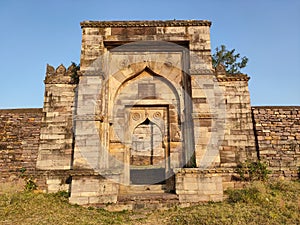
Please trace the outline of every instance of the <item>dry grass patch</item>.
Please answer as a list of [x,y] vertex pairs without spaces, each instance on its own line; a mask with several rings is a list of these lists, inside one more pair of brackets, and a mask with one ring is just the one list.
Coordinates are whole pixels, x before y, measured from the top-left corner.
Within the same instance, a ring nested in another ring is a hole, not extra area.
[[183,209],[178,207],[166,211],[130,212],[125,211],[117,213],[108,212],[102,209],[88,208],[69,204],[65,193],[48,194],[11,190],[1,191],[0,198],[0,224],[93,224],[153,224],[157,225],[162,224],[223,224],[279,224],[300,224],[300,182],[254,182],[246,188],[241,190],[231,190],[227,192],[228,196],[228,200],[221,203],[209,203]]
[[226,225],[245,224],[264,224],[268,225],[285,224],[300,224],[300,182],[254,182],[244,189],[240,190],[231,190],[227,191],[228,199],[221,203],[210,203],[184,209],[179,209],[171,210],[159,216],[162,220],[166,217],[170,219],[165,220],[165,224],[218,224]]

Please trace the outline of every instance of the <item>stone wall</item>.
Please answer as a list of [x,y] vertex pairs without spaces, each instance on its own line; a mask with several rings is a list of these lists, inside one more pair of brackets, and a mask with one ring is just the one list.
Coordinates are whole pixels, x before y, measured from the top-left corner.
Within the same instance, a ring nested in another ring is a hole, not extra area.
[[0,182],[10,180],[12,180],[20,175],[20,169],[22,168],[26,169],[26,174],[33,174],[35,170],[38,151],[41,126],[42,115],[42,109],[36,108],[38,109],[10,109],[0,110],[0,178]]
[[300,106],[263,106],[261,107],[252,107],[255,133],[256,137],[257,147],[260,159],[268,164],[269,168],[272,172],[272,177],[284,177],[288,179],[297,179],[298,175],[298,170],[300,166]]

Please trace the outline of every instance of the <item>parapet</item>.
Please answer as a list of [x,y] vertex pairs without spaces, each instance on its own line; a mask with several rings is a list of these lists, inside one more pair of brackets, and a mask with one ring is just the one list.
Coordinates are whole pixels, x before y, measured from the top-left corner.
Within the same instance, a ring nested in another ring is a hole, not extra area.
[[76,66],[73,62],[66,70],[66,68],[63,64],[59,65],[56,69],[52,66],[48,64],[47,63],[46,72],[46,77],[44,83],[47,84],[73,84],[74,82],[74,75],[76,68]]

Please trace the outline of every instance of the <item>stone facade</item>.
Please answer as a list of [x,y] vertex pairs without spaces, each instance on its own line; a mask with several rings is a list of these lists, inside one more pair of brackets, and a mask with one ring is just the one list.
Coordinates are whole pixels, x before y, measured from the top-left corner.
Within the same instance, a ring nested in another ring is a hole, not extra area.
[[42,110],[0,110],[1,122],[0,156],[1,178],[6,179],[23,167],[39,180],[39,187],[49,192],[65,190],[70,192],[70,202],[80,204],[96,204],[115,203],[132,195],[146,193],[151,194],[176,193],[179,202],[183,203],[205,201],[222,201],[224,189],[238,187],[242,185],[234,179],[237,165],[247,160],[254,161],[260,159],[268,163],[274,175],[296,180],[297,169],[300,165],[299,148],[299,107],[251,107],[248,86],[249,77],[244,74],[228,75],[222,65],[212,69],[210,43],[210,21],[173,21],[127,21],[111,22],[89,21],[81,22],[82,38],[80,71],[75,70],[74,64],[67,68],[60,64],[56,69],[48,64],[46,69],[44,106]]

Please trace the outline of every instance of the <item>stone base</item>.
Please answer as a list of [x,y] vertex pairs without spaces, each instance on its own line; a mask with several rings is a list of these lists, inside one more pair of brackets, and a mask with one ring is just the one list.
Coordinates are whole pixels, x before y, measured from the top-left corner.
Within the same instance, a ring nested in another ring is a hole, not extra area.
[[207,173],[197,168],[187,168],[185,169],[178,169],[175,171],[176,187],[176,193],[179,197],[179,202],[193,202],[222,201],[223,199],[223,193],[222,174],[214,173]]
[[74,176],[72,180],[71,193],[70,200],[69,198],[70,203],[82,205],[92,204],[109,203],[116,203],[117,201],[118,192],[119,188],[119,184],[115,183],[100,176],[90,176],[78,177]]

